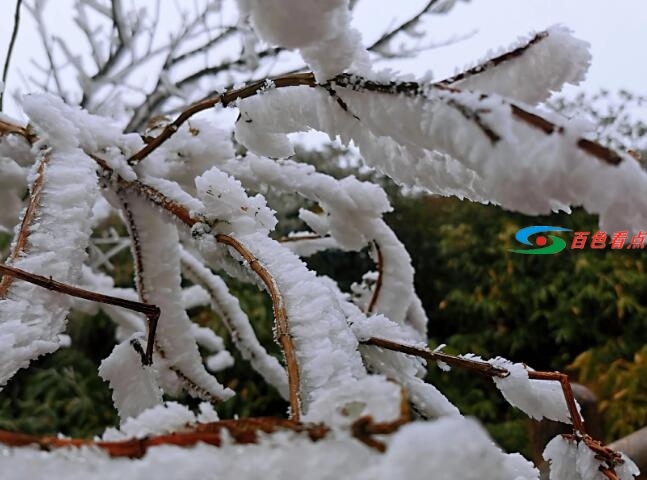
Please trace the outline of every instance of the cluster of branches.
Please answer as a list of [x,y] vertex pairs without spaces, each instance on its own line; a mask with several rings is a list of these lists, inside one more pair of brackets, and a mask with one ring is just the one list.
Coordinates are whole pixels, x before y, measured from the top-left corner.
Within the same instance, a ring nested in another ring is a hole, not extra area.
[[[523,102],[501,100],[496,91],[473,92],[471,83],[525,59],[535,47],[546,44],[551,33],[542,31],[520,45],[452,77],[435,83],[377,79],[344,72],[325,80],[303,68],[233,86],[274,68],[285,48],[260,46],[245,22],[223,26],[224,10],[210,2],[183,19],[182,28],[158,46],[160,2],[151,21],[143,12],[127,12],[121,2],[78,1],[76,22],[90,45],[91,71],[62,38],[50,39],[42,13],[43,1],[24,3],[38,25],[49,64],[39,87],[85,110],[81,111],[47,95],[24,100],[31,123],[24,125],[1,116],[0,138],[9,152],[31,170],[29,192],[7,261],[1,265],[0,314],[17,338],[3,358],[2,383],[34,358],[59,348],[70,296],[98,302],[122,329],[118,345],[99,371],[114,389],[114,402],[125,419],[161,402],[161,392],[182,389],[209,402],[222,402],[233,394],[205,370],[196,344],[222,354],[218,337],[191,326],[182,297],[180,269],[207,294],[194,302],[210,302],[228,327],[242,355],[290,402],[290,421],[248,419],[195,427],[188,433],[115,443],[28,437],[0,431],[0,441],[12,446],[35,444],[47,448],[95,444],[112,455],[141,456],[149,447],[165,443],[189,445],[201,440],[219,446],[223,427],[240,443],[254,442],[256,432],[283,429],[307,432],[313,440],[323,438],[336,421],[326,405],[350,393],[370,405],[369,396],[398,391],[398,416],[380,419],[381,405],[345,425],[355,438],[383,452],[387,447],[377,435],[392,433],[411,420],[409,402],[422,419],[455,414],[454,408],[436,389],[420,380],[421,361],[468,369],[495,378],[507,399],[506,380],[525,376],[532,394],[533,381],[559,383],[557,413],[541,414],[574,424],[570,442],[584,444],[600,463],[599,471],[611,480],[625,459],[587,435],[566,375],[463,356],[454,356],[425,348],[427,320],[415,293],[409,255],[381,217],[390,207],[381,189],[350,178],[340,181],[289,161],[277,162],[252,153],[266,146],[286,152],[282,136],[289,127],[270,125],[259,102],[275,102],[291,114],[296,106],[281,93],[306,94],[324,113],[307,125],[322,130],[349,127],[339,135],[357,139],[363,151],[371,141],[406,156],[438,153],[406,132],[379,132],[370,114],[375,105],[402,106],[420,126],[429,120],[461,127],[478,139],[467,154],[462,143],[436,130],[430,137],[451,167],[449,156],[464,157],[469,168],[454,170],[456,183],[472,174],[469,192],[481,199],[493,194],[492,185],[477,189],[480,153],[511,144],[509,132],[496,122],[502,118],[542,142],[569,145],[569,153],[604,168],[628,168],[629,158],[568,129],[556,119],[548,119]],[[98,203],[97,182],[126,225],[135,268],[135,288],[119,291],[96,272],[84,268],[79,249],[86,249],[95,220],[90,214]],[[354,252],[369,245],[376,264],[353,303],[332,282],[311,276],[299,258],[330,247]],[[285,360],[285,369],[260,345],[247,318],[213,269],[220,269],[263,287],[272,299],[276,336]],[[303,211],[301,217],[312,231],[298,232],[278,242],[268,236],[276,222],[263,197],[249,197],[237,179],[251,190],[273,189],[297,194],[321,205],[324,215]],[[412,30],[425,14],[444,10],[451,2],[431,0],[410,18],[392,28],[366,49],[382,60],[394,57],[393,39]],[[155,58],[160,64],[155,85],[128,106],[119,126],[91,113],[104,113],[121,96],[142,90],[133,84]],[[239,108],[236,135],[242,155],[235,158],[230,136],[196,117],[219,106]],[[80,91],[67,92],[58,55],[74,70]],[[91,16],[110,20],[108,43],[97,42],[97,27]],[[230,86],[204,96],[196,86],[202,79]],[[231,60],[213,53],[243,44],[241,58]],[[323,374],[319,356],[342,357]],[[125,308],[146,315],[147,326],[138,318],[111,307]],[[369,384],[368,370],[392,379]],[[42,296],[22,281],[62,295]],[[76,168],[79,188],[69,186],[69,172]],[[37,305],[39,321],[25,321]],[[55,238],[62,217],[67,227]],[[194,69],[200,58],[207,58],[207,65]],[[399,52],[410,55],[425,44]],[[389,136],[398,147],[382,143]],[[65,211],[79,205],[72,218]],[[178,111],[174,119],[158,118]],[[181,159],[176,169],[168,159]],[[49,255],[60,247],[57,260]],[[66,183],[72,192],[61,195]],[[250,132],[259,125],[259,137]]]

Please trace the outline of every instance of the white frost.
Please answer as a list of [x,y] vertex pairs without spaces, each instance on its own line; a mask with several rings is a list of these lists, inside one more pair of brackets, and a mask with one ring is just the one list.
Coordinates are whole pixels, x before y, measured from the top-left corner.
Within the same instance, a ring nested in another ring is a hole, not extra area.
[[506,48],[477,62],[483,69],[479,72],[468,76],[464,79],[451,83],[455,87],[467,90],[476,90],[486,93],[494,93],[530,104],[537,104],[547,99],[552,93],[560,91],[565,84],[578,85],[584,78],[591,59],[588,43],[573,37],[569,29],[560,25],[553,25],[540,35],[537,41],[519,55],[504,61],[496,66],[491,64],[491,59],[502,54],[526,46],[532,37],[525,37]]
[[545,418],[565,423],[572,423],[561,385],[558,381],[553,381],[529,379],[527,366],[498,357],[489,361],[491,365],[507,370],[510,374],[504,378],[493,377],[494,382],[508,402],[512,405],[520,409],[530,417],[538,420]]
[[99,374],[103,379],[109,382],[112,390],[113,403],[117,409],[122,422],[131,417],[135,417],[147,409],[162,403],[162,392],[158,384],[157,375],[153,366],[143,366],[141,355],[134,350],[133,342],[138,342],[142,341],[142,335],[135,334],[130,338],[114,347],[112,352],[100,365]]
[[362,46],[360,33],[350,25],[351,19],[348,0],[238,0],[242,16],[249,16],[254,30],[267,42],[290,49],[299,49],[303,58],[315,72],[318,80],[324,81],[352,66],[365,68],[368,63],[368,54]]

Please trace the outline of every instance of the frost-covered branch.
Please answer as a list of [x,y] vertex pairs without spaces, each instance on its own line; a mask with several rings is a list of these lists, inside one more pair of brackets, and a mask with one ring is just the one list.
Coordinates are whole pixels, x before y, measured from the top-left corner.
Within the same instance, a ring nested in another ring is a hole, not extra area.
[[264,377],[266,381],[275,387],[284,398],[289,399],[288,380],[285,370],[274,357],[269,354],[259,342],[247,316],[242,310],[238,301],[228,290],[226,285],[222,279],[215,275],[196,258],[183,248],[182,253],[183,269],[188,278],[207,289],[212,301],[212,307],[218,314],[220,318],[230,333],[233,342],[239,350],[244,359],[249,361],[254,368]]
[[378,51],[385,46],[395,37],[399,34],[408,30],[416,26],[424,15],[431,12],[435,6],[439,3],[439,0],[429,0],[418,13],[414,15],[409,19],[388,31],[382,34],[382,36],[369,46],[366,48],[370,51]]
[[[46,151],[41,155],[36,168],[36,177],[33,182],[30,189],[30,193],[16,238],[12,246],[11,252],[6,262],[13,263],[18,257],[24,253],[30,231],[30,227],[33,221],[40,203],[42,190],[44,185],[45,171],[50,158],[51,151]],[[0,298],[5,298],[7,292],[13,280],[14,276],[6,275],[0,283]]]
[[[50,277],[45,277],[28,272],[8,265],[0,264],[0,273],[4,274],[3,280],[6,278],[16,278],[39,286],[46,289],[74,297],[105,304],[116,306],[144,314],[152,324],[156,324],[160,314],[160,310],[157,306],[94,292],[56,281]],[[142,350],[142,363],[148,365],[152,364],[152,348],[144,353]]]

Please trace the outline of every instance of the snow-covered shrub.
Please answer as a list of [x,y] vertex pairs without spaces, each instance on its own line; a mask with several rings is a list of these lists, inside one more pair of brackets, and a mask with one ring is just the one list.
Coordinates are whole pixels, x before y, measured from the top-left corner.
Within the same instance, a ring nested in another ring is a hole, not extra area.
[[[348,177],[340,180],[293,161],[292,133],[316,130],[357,149],[363,161],[406,187],[485,202],[533,215],[580,206],[599,215],[602,229],[638,231],[647,219],[647,175],[631,156],[602,147],[588,137],[588,125],[565,120],[536,106],[564,85],[581,81],[590,61],[587,45],[560,25],[532,35],[442,81],[413,80],[380,67],[380,50],[427,14],[446,10],[453,1],[429,2],[421,12],[366,48],[352,22],[349,0],[238,0],[237,7],[208,1],[160,46],[146,9],[127,11],[120,2],[76,1],[77,23],[87,35],[96,72],[88,74],[84,61],[63,41],[50,45],[42,13],[43,1],[26,3],[40,27],[50,62],[55,93],[34,93],[21,99],[27,123],[0,116],[3,226],[15,230],[0,289],[0,387],[33,360],[64,345],[67,313],[93,299],[117,325],[118,344],[98,370],[110,384],[122,424],[96,440],[27,437],[0,431],[0,469],[7,478],[37,478],[53,475],[84,478],[202,477],[215,472],[235,478],[275,477],[436,478],[533,479],[539,471],[521,456],[499,450],[475,420],[465,418],[434,386],[423,381],[426,367],[467,368],[491,376],[507,401],[533,418],[547,418],[573,424],[573,434],[553,440],[545,451],[553,479],[632,478],[637,472],[632,462],[588,437],[565,375],[537,371],[501,358],[484,360],[469,354],[458,357],[427,349],[427,319],[414,288],[410,255],[382,218],[392,207],[380,186]],[[236,393],[213,375],[233,362],[220,337],[191,322],[186,309],[209,303],[223,320],[243,358],[289,402],[289,419],[218,420],[211,404],[225,402]],[[112,280],[87,263],[85,250],[101,220],[114,212],[125,223],[134,262],[134,289],[116,289]],[[218,271],[258,286],[272,298],[276,340],[284,354],[283,364],[268,353]],[[330,279],[308,269],[302,258],[322,250],[358,251],[369,246],[376,266],[349,295]],[[277,204],[268,205],[266,194],[296,194],[319,208],[298,213],[309,230],[275,238]],[[282,54],[307,67],[246,83],[245,70],[269,66]],[[160,54],[164,57],[156,85],[142,100],[131,86]],[[79,92],[63,88],[54,53],[61,51],[77,74]],[[163,398],[183,391],[203,401],[198,415]],[[239,61],[217,56],[217,50],[243,44]],[[203,54],[210,66],[178,79],[174,76],[192,69]],[[46,449],[81,447],[72,451],[45,453],[22,446],[34,443]],[[235,82],[205,96],[206,79],[220,83]],[[23,205],[16,183],[26,182],[30,191]],[[105,27],[106,16],[112,32],[100,42],[94,35]],[[214,17],[231,19],[230,27],[214,24]],[[199,347],[211,354],[203,360]]]

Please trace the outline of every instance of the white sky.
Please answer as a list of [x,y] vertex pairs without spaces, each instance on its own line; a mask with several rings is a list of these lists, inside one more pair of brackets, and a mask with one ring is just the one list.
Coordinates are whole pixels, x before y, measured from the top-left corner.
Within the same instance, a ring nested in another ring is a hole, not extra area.
[[[473,36],[455,44],[422,53],[412,60],[397,61],[391,64],[401,71],[421,75],[430,69],[437,79],[452,73],[456,69],[481,57],[489,50],[505,46],[521,35],[561,22],[572,28],[578,37],[590,42],[593,55],[592,65],[587,79],[580,87],[570,88],[565,92],[572,94],[582,89],[593,91],[603,87],[613,90],[625,88],[639,94],[647,95],[647,64],[644,53],[647,48],[647,0],[616,0],[612,2],[605,0],[473,0],[468,3],[460,2],[449,14],[426,17],[423,27],[433,41],[442,42],[456,36],[475,32]],[[384,29],[399,19],[407,18],[424,4],[426,0],[401,0],[395,3],[390,0],[359,0],[355,23],[362,31],[367,44],[377,38]],[[29,74],[34,68],[29,61],[39,47],[40,42],[29,14],[23,10],[21,28],[14,54],[13,67],[7,83],[10,91],[22,85],[18,71]],[[51,28],[72,36],[74,28],[71,0],[51,0],[45,15]],[[4,65],[4,59],[13,23],[14,0],[0,0],[4,8],[0,20],[0,64]],[[14,114],[11,100],[6,98],[10,114]],[[175,0],[161,0],[167,4],[175,4]],[[175,18],[165,18],[171,24]]]

